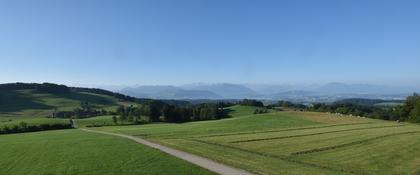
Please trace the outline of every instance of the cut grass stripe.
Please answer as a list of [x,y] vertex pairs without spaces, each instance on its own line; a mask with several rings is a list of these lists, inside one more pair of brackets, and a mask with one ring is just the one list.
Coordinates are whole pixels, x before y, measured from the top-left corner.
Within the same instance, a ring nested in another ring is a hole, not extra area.
[[243,135],[249,134],[268,133],[276,132],[291,131],[298,130],[315,129],[324,128],[340,126],[357,125],[372,124],[372,122],[368,122],[364,123],[354,123],[338,124],[322,126],[314,126],[308,127],[292,128],[276,130],[260,131],[242,132],[229,133],[221,134],[216,134],[193,137],[196,138],[204,138],[213,137],[224,136]]
[[315,164],[316,163],[305,162],[293,159],[292,158],[288,156],[274,155],[265,153],[257,152],[233,146],[216,143],[197,139],[188,139],[188,140],[197,142],[225,148],[235,150],[265,157],[267,157],[280,160],[298,164],[305,166],[313,167],[323,169],[329,170],[337,172],[341,172],[353,174],[364,175],[369,175],[369,173],[363,172],[360,170],[358,171],[348,170],[340,168],[335,168],[323,165]]
[[252,142],[269,140],[273,140],[282,139],[299,137],[310,136],[326,134],[342,132],[351,131],[361,130],[374,129],[392,127],[396,127],[405,126],[403,125],[392,125],[390,126],[380,126],[374,127],[356,128],[348,129],[332,131],[317,133],[306,134],[298,135],[283,136],[277,137],[264,138],[256,139],[251,139],[234,141],[228,142],[231,143],[237,143]]
[[337,145],[325,147],[318,148],[291,153],[291,155],[301,155],[319,152],[336,149],[346,147],[364,143],[376,140],[385,138],[390,137],[408,134],[413,134],[420,133],[420,131],[410,131],[408,132],[404,132],[396,133],[385,135],[374,137],[362,140],[356,141],[351,142]]

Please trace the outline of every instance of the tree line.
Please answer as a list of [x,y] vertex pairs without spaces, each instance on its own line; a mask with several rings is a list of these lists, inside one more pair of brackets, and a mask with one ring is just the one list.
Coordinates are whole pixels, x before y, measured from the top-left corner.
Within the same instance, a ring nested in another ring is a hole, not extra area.
[[9,134],[27,132],[31,132],[48,130],[67,129],[73,128],[71,127],[73,126],[69,123],[53,123],[33,124],[29,124],[25,122],[21,122],[17,124],[8,125],[4,125],[0,127],[0,134]]
[[398,106],[392,107],[378,107],[371,105],[362,105],[350,103],[342,103],[344,102],[330,104],[318,103],[314,104],[310,107],[306,108],[311,111],[328,112],[337,113],[365,117],[378,119],[398,121],[405,121],[409,122],[420,123],[420,97],[416,92],[412,95],[407,97],[403,104]]
[[36,92],[43,93],[60,94],[72,92],[84,92],[110,96],[115,97],[123,101],[138,102],[152,101],[150,100],[152,99],[140,99],[122,94],[105,90],[96,88],[91,88],[73,87],[69,87],[65,85],[61,85],[52,83],[24,83],[19,82],[15,83],[12,83],[0,84],[0,90],[33,90]]
[[8,83],[6,84],[0,84],[0,90],[15,90],[32,89],[36,91],[34,92],[44,93],[48,93],[57,94],[66,93],[70,92],[70,88],[64,85],[60,85],[51,83],[44,83],[40,84],[36,83]]
[[416,93],[415,93],[411,96],[407,97],[404,103],[404,105],[398,106],[395,108],[393,108],[392,113],[394,116],[394,117],[399,119],[400,120],[418,123],[420,123],[420,96]]
[[92,93],[96,94],[109,96],[117,98],[121,101],[125,101],[139,103],[163,103],[182,106],[190,105],[190,102],[186,101],[178,100],[161,100],[141,98],[132,97],[127,95],[102,89],[94,88],[73,87],[69,87],[65,85],[61,85],[52,83],[24,83],[19,82],[15,83],[10,83],[0,84],[0,91],[28,90],[34,90],[34,92],[45,93],[58,94],[62,94],[72,92]]
[[[120,117],[118,119],[121,121],[127,121],[136,123],[155,122],[166,122],[177,123],[193,121],[208,120],[212,120],[219,119],[227,117],[227,113],[224,109],[224,105],[217,103],[209,103],[193,105],[183,106],[172,105],[164,103],[150,103],[137,106],[121,106],[116,110],[116,114]],[[114,122],[119,121],[114,118]]]
[[251,99],[245,99],[243,100],[238,102],[238,104],[248,106],[264,107],[264,106],[263,102],[257,100]]

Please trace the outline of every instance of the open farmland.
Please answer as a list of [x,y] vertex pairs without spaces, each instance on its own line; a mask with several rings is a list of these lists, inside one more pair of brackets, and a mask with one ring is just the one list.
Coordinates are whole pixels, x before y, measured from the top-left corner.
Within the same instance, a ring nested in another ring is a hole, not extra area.
[[[249,109],[245,111],[236,111],[236,115],[232,118],[214,121],[193,122],[182,124],[156,124],[140,126],[126,126],[104,127],[95,129],[121,133],[136,136],[199,155],[230,165],[260,174],[416,174],[420,173],[420,150],[416,145],[420,145],[420,126],[413,124],[401,123],[323,113],[311,112],[298,112],[290,111],[253,115]],[[235,105],[232,111],[245,109]]]
[[85,132],[80,130],[70,129],[71,130],[48,131],[18,134],[0,135],[0,146],[2,151],[0,151],[0,174],[26,175],[49,174],[96,174],[100,175],[107,174],[172,174],[176,175],[181,174],[214,174],[206,170],[148,147],[123,138]]

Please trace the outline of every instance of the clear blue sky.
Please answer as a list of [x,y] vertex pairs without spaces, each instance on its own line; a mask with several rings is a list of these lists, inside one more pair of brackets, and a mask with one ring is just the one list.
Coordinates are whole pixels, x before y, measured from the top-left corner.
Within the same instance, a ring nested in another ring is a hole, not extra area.
[[420,1],[394,0],[278,0],[274,1],[262,0],[164,0],[10,0],[0,0],[0,82],[52,82],[68,84],[179,84],[199,82],[215,83],[220,82],[245,83],[315,83],[336,82],[420,85]]

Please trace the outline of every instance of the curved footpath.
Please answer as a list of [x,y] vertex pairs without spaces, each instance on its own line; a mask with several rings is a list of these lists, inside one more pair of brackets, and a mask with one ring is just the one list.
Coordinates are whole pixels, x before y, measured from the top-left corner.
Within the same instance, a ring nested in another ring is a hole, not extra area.
[[120,134],[109,132],[92,130],[81,128],[80,129],[87,132],[89,132],[103,134],[121,137],[129,139],[141,144],[154,148],[171,155],[189,162],[219,174],[226,175],[252,175],[252,173],[239,169],[229,166],[210,160],[206,158],[195,155],[182,151],[171,148],[158,144],[148,141],[144,139],[128,135]]

